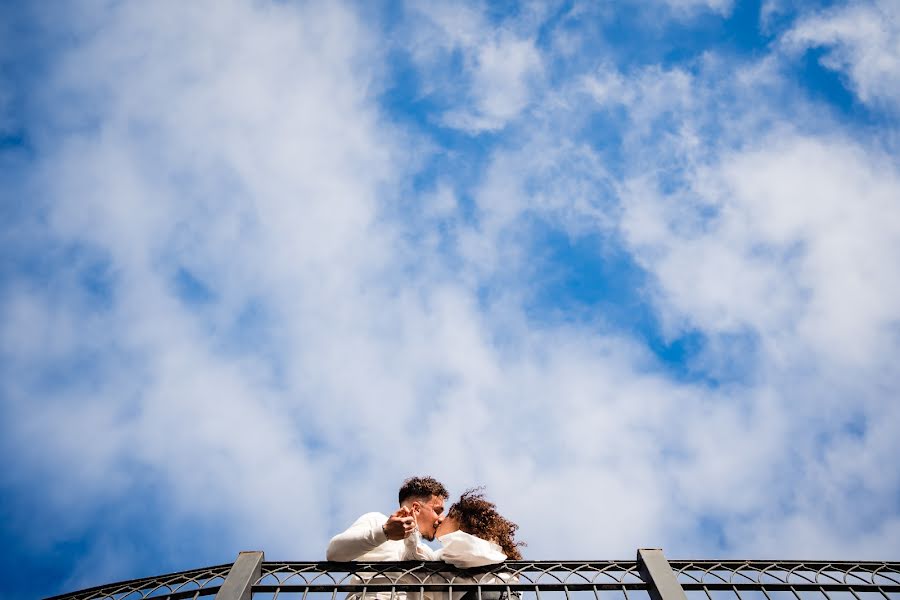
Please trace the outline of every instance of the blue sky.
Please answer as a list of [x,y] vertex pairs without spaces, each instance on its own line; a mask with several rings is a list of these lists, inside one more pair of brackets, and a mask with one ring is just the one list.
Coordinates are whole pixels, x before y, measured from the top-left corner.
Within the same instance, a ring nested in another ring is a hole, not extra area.
[[231,561],[241,549],[264,549],[270,559],[319,560],[328,539],[364,511],[391,511],[399,482],[409,474],[432,473],[457,493],[478,484],[520,528],[530,558],[629,558],[637,547],[663,547],[669,557],[897,558],[900,553],[900,406],[900,163],[900,12],[896,3],[687,0],[629,2],[135,2],[75,0],[55,3],[5,3],[0,10],[0,428],[5,598],[34,598],[111,581]]

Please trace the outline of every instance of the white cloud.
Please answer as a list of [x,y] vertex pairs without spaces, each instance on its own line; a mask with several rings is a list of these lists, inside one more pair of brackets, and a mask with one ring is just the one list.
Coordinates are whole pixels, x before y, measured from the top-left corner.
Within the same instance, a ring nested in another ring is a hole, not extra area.
[[[725,548],[747,547],[753,553],[772,556],[785,546],[798,554],[872,556],[896,550],[890,538],[893,526],[886,516],[899,483],[895,477],[885,481],[880,465],[899,450],[879,430],[897,417],[887,396],[899,383],[889,363],[898,350],[900,235],[896,199],[900,190],[900,176],[892,160],[875,146],[864,146],[836,127],[831,134],[805,135],[777,122],[761,130],[762,137],[737,137],[741,144],[720,146],[705,141],[698,152],[677,137],[645,155],[639,141],[636,145],[644,172],[635,172],[620,188],[623,205],[622,231],[635,256],[656,280],[655,301],[674,338],[682,331],[701,330],[711,341],[702,363],[715,374],[723,357],[751,374],[749,407],[770,424],[750,437],[764,439],[765,454],[752,459],[756,446],[748,446],[736,454],[771,473],[757,484],[731,487],[721,475],[733,473],[733,464],[718,472],[710,459],[687,467],[686,473],[698,469],[717,487],[687,501],[725,519]],[[668,126],[677,131],[703,123],[692,112],[715,118],[711,106],[721,105],[730,116],[735,108],[721,98],[734,96],[751,105],[758,96],[723,88],[711,97],[701,76],[689,84],[694,98],[680,110],[677,101],[663,106],[676,112]],[[644,122],[659,116],[634,80],[620,80],[621,89],[639,90],[626,97],[629,114],[643,114]],[[757,497],[735,513],[734,501],[762,488],[771,498]],[[732,123],[718,134],[721,140],[747,130]],[[652,166],[675,162],[682,167],[673,185],[671,169]],[[762,101],[756,118],[772,116]],[[868,514],[854,512],[864,496]],[[785,461],[789,455],[804,467],[791,468]],[[779,419],[791,423],[779,433]],[[783,487],[794,478],[792,492]],[[689,497],[695,488],[683,486]],[[749,481],[744,470],[738,480]],[[701,455],[715,454],[708,447]]]
[[[45,122],[34,126],[42,143],[30,182],[49,211],[35,246],[87,248],[109,274],[108,310],[89,304],[78,275],[88,266],[64,261],[50,279],[57,289],[26,289],[3,300],[3,347],[10,364],[35,375],[7,380],[4,396],[20,410],[17,425],[23,456],[58,489],[51,497],[74,522],[84,514],[68,507],[126,501],[139,464],[156,475],[158,493],[173,515],[216,515],[233,525],[225,534],[242,546],[263,541],[275,551],[289,549],[304,535],[321,541],[329,531],[326,519],[296,520],[292,515],[327,515],[326,484],[309,489],[309,481],[328,481],[327,467],[310,459],[317,403],[312,378],[296,366],[303,352],[328,352],[328,347],[292,346],[305,335],[357,325],[353,307],[366,284],[366,272],[381,265],[387,249],[381,236],[370,231],[378,207],[375,189],[389,178],[391,131],[379,126],[365,87],[366,39],[353,14],[337,4],[254,7],[235,2],[181,7],[177,5],[80,7],[99,25],[59,62],[41,93]],[[179,300],[174,277],[181,267],[209,286],[215,300],[208,312]],[[257,304],[262,312],[264,349],[243,346],[241,318]],[[36,401],[39,378],[57,368],[69,391],[47,391],[45,401]],[[76,366],[89,360],[96,383]],[[39,432],[45,444],[31,446],[27,441]]]
[[826,52],[820,59],[822,66],[845,75],[852,90],[862,102],[890,110],[894,110],[900,100],[900,8],[897,3],[889,1],[854,2],[825,11],[805,15],[782,37],[781,43],[788,52],[802,52],[812,48],[825,48]]
[[[497,130],[521,114],[531,100],[533,86],[542,73],[541,55],[535,46],[533,35],[511,29],[491,27],[479,8],[462,2],[413,4],[413,14],[423,21],[414,28],[417,33],[413,42],[414,56],[425,72],[436,76],[425,81],[429,93],[461,95],[460,107],[450,109],[444,116],[443,121],[446,125],[472,133]],[[446,76],[445,68],[458,52],[461,58],[461,79],[450,88],[440,80]]]
[[[900,235],[896,202],[900,178],[893,161],[874,145],[864,144],[793,96],[768,56],[756,64],[736,65],[708,55],[694,73],[653,67],[626,74],[605,67],[563,89],[540,120],[520,129],[520,147],[496,152],[476,195],[481,227],[462,239],[484,280],[500,277],[531,259],[524,251],[528,218],[546,219],[575,238],[590,233],[613,238],[617,230],[654,283],[648,291],[671,340],[696,331],[708,341],[692,367],[731,382],[721,387],[690,386],[663,379],[655,391],[647,384],[635,355],[621,369],[641,392],[629,401],[647,413],[678,416],[641,424],[605,398],[629,386],[598,374],[611,360],[588,342],[575,355],[592,357],[593,373],[568,371],[552,380],[576,382],[574,388],[597,391],[583,406],[568,386],[559,387],[556,409],[578,415],[585,431],[568,430],[559,417],[548,417],[546,431],[569,431],[566,440],[579,440],[578,457],[567,471],[574,481],[587,477],[577,469],[589,463],[605,474],[611,467],[581,442],[593,431],[620,451],[645,441],[645,454],[632,452],[629,469],[649,468],[645,483],[628,479],[635,496],[663,497],[665,503],[642,505],[653,532],[678,552],[706,543],[705,551],[778,555],[783,546],[808,556],[873,556],[896,551],[889,514],[900,480],[877,472],[899,449],[879,429],[897,418],[888,399],[899,383],[889,364],[898,350]],[[586,93],[600,110],[619,120],[626,174],[618,183],[604,163],[606,148],[571,145],[585,119],[580,104]],[[643,534],[611,527],[593,534],[595,546],[632,542]],[[705,518],[722,525],[721,545],[696,531]],[[684,516],[679,522],[663,524],[666,509]],[[867,494],[868,516],[858,510],[860,494]],[[622,433],[606,437],[603,420]],[[677,433],[667,437],[665,423],[677,423]],[[561,545],[541,538],[541,543],[565,553]],[[616,506],[617,489],[602,497]],[[655,435],[651,441],[641,438],[642,426]],[[784,102],[776,111],[767,96]],[[582,552],[579,541],[567,550]]]
[[875,363],[896,341],[890,330],[899,318],[900,292],[893,265],[900,259],[900,225],[895,204],[900,178],[887,158],[865,153],[845,140],[781,139],[764,140],[760,148],[723,156],[718,166],[698,172],[690,188],[699,196],[680,196],[662,202],[653,190],[638,186],[628,193],[625,230],[665,292],[665,305],[686,315],[706,331],[726,331],[748,326],[784,352],[786,340],[800,344],[792,352],[817,355],[843,364],[862,365]]
[[540,57],[530,40],[520,40],[508,35],[502,35],[499,39],[491,40],[479,46],[473,56],[472,92],[476,110],[452,111],[445,117],[445,122],[451,126],[473,132],[498,129],[521,113],[530,100],[529,78],[540,70]]
[[667,6],[677,16],[682,18],[695,16],[701,12],[706,11],[718,13],[724,16],[728,16],[731,12],[734,4],[733,0],[659,0],[659,3]]

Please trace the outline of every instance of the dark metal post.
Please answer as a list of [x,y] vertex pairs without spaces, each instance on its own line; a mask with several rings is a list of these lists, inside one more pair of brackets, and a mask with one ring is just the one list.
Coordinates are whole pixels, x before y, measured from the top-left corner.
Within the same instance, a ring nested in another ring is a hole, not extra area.
[[216,594],[215,600],[251,600],[251,585],[261,577],[261,566],[265,554],[261,551],[241,551],[231,568],[224,582]]
[[641,576],[648,585],[648,592],[653,600],[687,600],[685,593],[664,555],[661,549],[638,549],[637,561],[640,569]]

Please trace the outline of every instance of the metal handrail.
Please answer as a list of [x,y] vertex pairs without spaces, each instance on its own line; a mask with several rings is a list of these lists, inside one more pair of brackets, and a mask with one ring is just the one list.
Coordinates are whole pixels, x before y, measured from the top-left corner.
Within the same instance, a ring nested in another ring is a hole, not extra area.
[[900,594],[900,562],[852,561],[666,560],[660,550],[641,549],[635,561],[513,561],[472,569],[457,569],[443,562],[263,562],[262,552],[243,552],[234,563],[108,584],[53,597],[46,600],[195,600],[215,595],[216,600],[257,600],[293,597],[309,600],[307,594],[327,592],[335,600],[338,593],[375,598],[414,598],[444,594],[445,600],[457,600],[465,592],[472,591],[476,599],[492,591],[495,598],[518,596],[526,600],[541,600],[541,594],[561,593],[569,600],[570,594],[589,592],[598,600],[604,595],[633,600],[634,594],[658,600],[713,600],[711,593],[727,593],[731,600],[747,600],[741,594],[762,593],[760,600],[773,600],[769,593],[790,592],[794,600],[834,600],[834,592],[847,593],[847,600],[866,600],[860,594],[874,593],[882,600],[891,600]]
[[[195,598],[215,594],[231,570],[234,563],[225,564],[106,584],[48,598],[45,600],[92,600],[97,599],[136,600],[146,598],[157,598],[169,600],[177,600],[183,598]],[[169,593],[159,593],[168,588]]]

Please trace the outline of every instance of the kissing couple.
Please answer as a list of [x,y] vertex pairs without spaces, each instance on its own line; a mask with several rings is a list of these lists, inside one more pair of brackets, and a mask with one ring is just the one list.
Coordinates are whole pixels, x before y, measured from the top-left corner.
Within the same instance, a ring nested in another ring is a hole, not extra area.
[[[348,529],[332,538],[326,551],[328,561],[393,561],[412,560],[443,561],[460,568],[468,568],[521,559],[519,548],[525,543],[514,541],[518,526],[500,515],[493,503],[489,502],[477,488],[466,491],[444,514],[444,505],[449,496],[445,487],[432,477],[410,477],[402,483],[398,496],[400,508],[389,516],[376,512],[367,513],[358,518]],[[437,551],[422,543],[422,539],[432,541],[437,539],[443,546]]]

